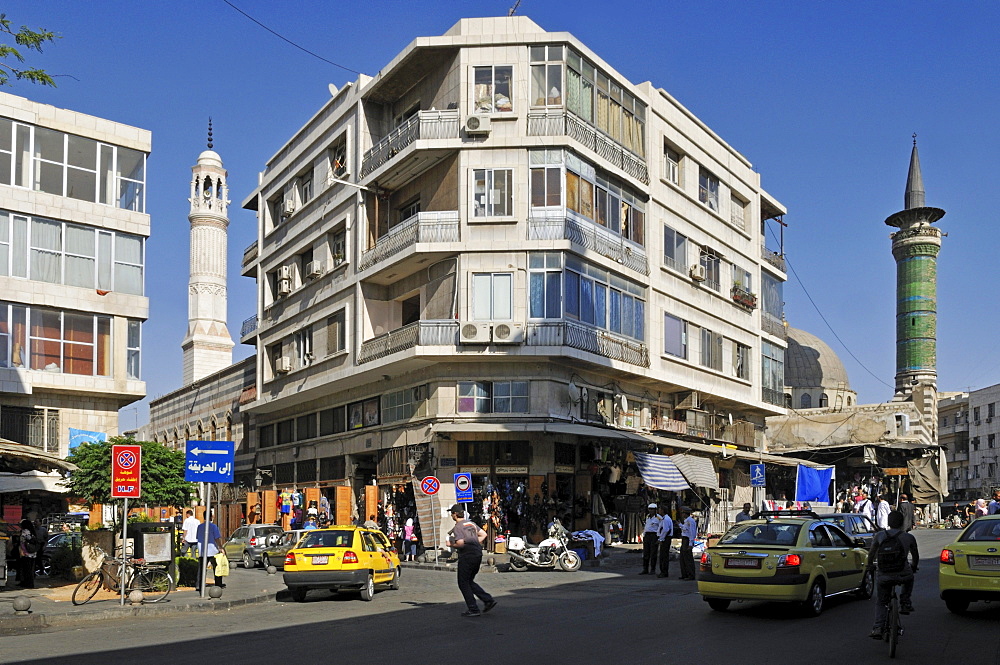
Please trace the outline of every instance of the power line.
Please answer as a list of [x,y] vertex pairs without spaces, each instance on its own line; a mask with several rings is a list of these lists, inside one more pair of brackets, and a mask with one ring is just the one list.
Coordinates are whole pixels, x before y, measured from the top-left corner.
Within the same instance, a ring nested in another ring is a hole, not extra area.
[[287,43],[304,52],[326,63],[347,71],[360,75],[361,72],[331,61],[307,49],[278,33],[263,23],[248,14],[228,0],[223,0],[223,2],[242,15],[256,24]]

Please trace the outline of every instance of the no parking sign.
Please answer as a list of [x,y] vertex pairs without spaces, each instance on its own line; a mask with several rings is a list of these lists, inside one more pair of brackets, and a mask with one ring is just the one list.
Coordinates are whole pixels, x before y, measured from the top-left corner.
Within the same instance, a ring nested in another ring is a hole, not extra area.
[[440,488],[440,482],[435,476],[426,476],[421,482],[420,487],[422,492],[426,495],[431,496],[437,494]]
[[456,493],[456,501],[459,503],[467,503],[473,501],[473,493],[471,473],[456,473],[454,476],[454,482]]

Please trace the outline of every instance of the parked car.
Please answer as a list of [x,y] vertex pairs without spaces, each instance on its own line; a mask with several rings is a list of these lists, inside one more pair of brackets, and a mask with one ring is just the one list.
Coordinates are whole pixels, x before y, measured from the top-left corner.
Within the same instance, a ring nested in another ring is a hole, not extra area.
[[864,541],[865,547],[870,548],[873,538],[878,529],[869,517],[865,514],[845,513],[836,513],[830,514],[817,515],[821,519],[836,524],[852,539],[859,538]]
[[78,531],[72,531],[57,533],[49,537],[41,552],[41,558],[38,563],[37,568],[37,572],[42,575],[47,576],[51,574],[51,560],[54,553],[62,546],[67,546],[79,550],[82,545],[82,534]]
[[374,598],[376,584],[385,584],[391,589],[398,589],[401,570],[399,556],[383,533],[377,530],[351,526],[336,526],[309,531],[295,547],[288,551],[284,565],[284,581],[295,601],[302,602],[310,589],[359,590],[363,600],[370,601]]
[[283,534],[282,528],[276,525],[255,524],[240,526],[223,546],[228,560],[241,562],[244,568],[253,568],[262,563],[261,556],[266,549],[279,543]]
[[301,539],[303,535],[311,530],[298,529],[284,532],[278,544],[267,548],[261,555],[262,563],[265,568],[271,565],[283,569],[286,555]]
[[715,545],[706,549],[702,555],[697,590],[713,610],[725,611],[733,600],[762,600],[800,603],[807,616],[818,616],[823,610],[826,598],[833,595],[852,593],[862,598],[870,598],[874,587],[873,574],[865,572],[868,552],[860,540],[854,541],[837,526],[805,511],[781,511],[782,515],[765,512],[762,519],[744,521],[730,528]]
[[971,602],[980,600],[995,601],[1000,600],[1000,527],[1000,514],[980,517],[967,526],[954,542],[942,549],[939,559],[939,593],[951,612],[958,614],[965,613]]

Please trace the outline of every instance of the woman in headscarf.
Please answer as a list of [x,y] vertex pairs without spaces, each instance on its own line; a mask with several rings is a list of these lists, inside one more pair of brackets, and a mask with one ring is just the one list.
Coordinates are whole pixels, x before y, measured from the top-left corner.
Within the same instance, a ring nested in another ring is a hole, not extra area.
[[403,529],[403,544],[404,560],[409,561],[415,561],[417,546],[417,535],[416,537],[413,518],[408,518]]
[[987,505],[985,499],[980,498],[975,501],[975,513],[974,518],[977,519],[988,514]]
[[20,557],[18,558],[20,586],[29,589],[34,588],[36,557],[41,548],[35,529],[31,521],[24,518],[20,523],[19,548]]

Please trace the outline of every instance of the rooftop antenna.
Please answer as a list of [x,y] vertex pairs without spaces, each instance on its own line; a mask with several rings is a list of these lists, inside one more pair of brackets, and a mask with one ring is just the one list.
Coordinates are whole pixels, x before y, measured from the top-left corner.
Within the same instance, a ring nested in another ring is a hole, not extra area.
[[520,4],[521,0],[516,0],[515,4],[511,7],[508,13],[508,16],[513,16],[516,12]]

